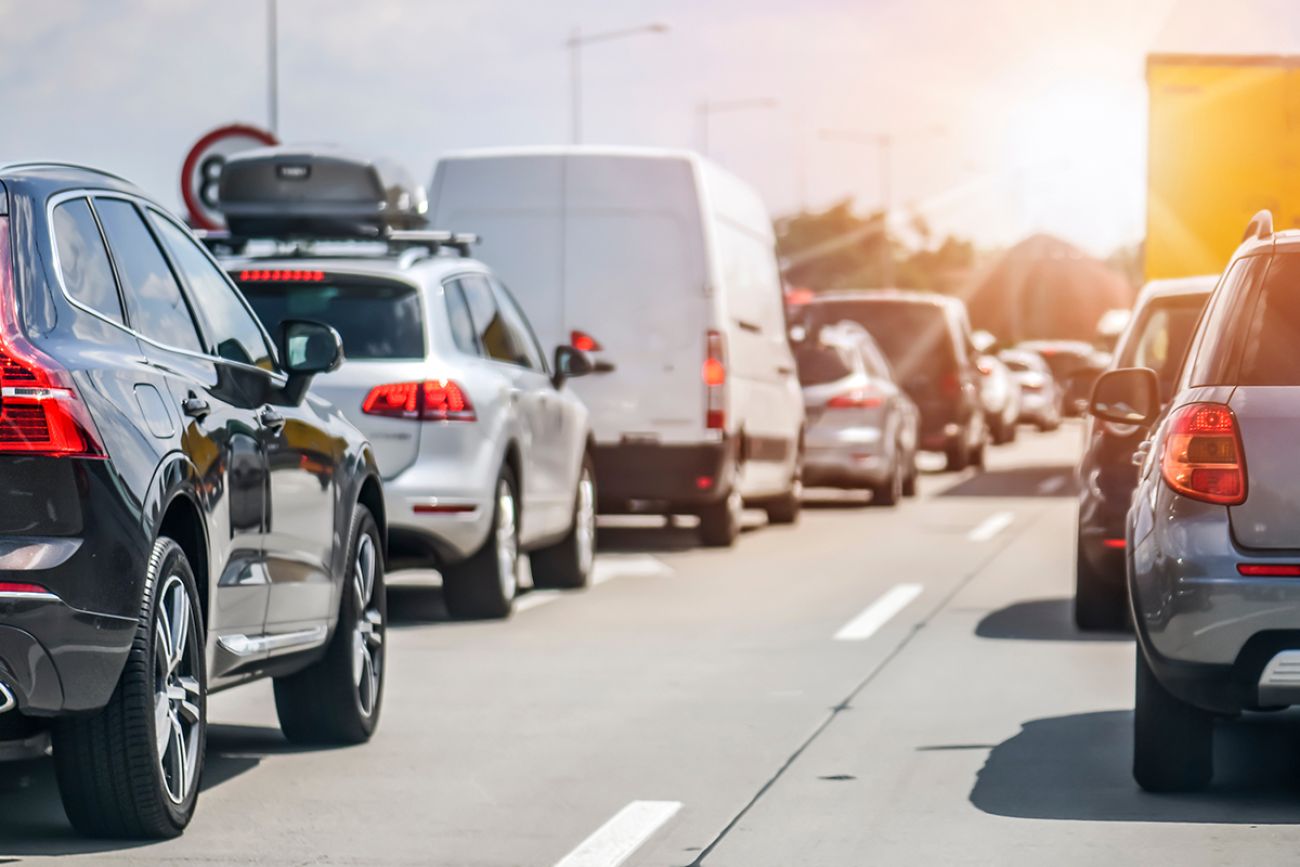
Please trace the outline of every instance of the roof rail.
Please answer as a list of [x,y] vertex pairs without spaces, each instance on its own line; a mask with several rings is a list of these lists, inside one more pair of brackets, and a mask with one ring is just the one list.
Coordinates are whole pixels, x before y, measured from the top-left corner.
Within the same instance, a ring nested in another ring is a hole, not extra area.
[[116,173],[88,165],[67,161],[45,160],[24,160],[0,164],[0,172],[5,172],[13,170],[49,168],[67,168],[80,170],[112,178],[128,185],[135,186],[132,181]]
[[1270,210],[1264,209],[1257,212],[1251,220],[1242,238],[1243,243],[1252,239],[1265,239],[1271,237],[1274,232],[1274,223],[1273,216]]
[[443,248],[455,250],[460,257],[471,257],[471,247],[479,242],[479,236],[471,233],[457,233],[435,230],[387,230],[375,239],[346,235],[288,239],[281,237],[256,235],[252,236],[235,235],[227,230],[208,230],[194,229],[194,235],[212,250],[229,251],[238,254],[252,241],[282,241],[291,240],[299,244],[321,242],[384,242],[392,252],[420,249],[427,250],[430,255],[437,255]]

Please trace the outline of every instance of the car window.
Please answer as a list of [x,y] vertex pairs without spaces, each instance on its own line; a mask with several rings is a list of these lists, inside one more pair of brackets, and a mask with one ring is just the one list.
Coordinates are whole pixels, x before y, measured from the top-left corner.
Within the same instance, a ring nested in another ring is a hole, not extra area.
[[53,214],[53,230],[56,243],[60,270],[64,285],[73,299],[120,324],[125,322],[115,279],[104,242],[87,200],[79,197],[65,202],[55,207]]
[[851,376],[854,366],[847,350],[839,346],[810,342],[805,342],[795,347],[794,356],[799,381],[802,386],[824,385]]
[[479,343],[488,357],[498,361],[524,366],[528,365],[523,346],[517,345],[518,338],[503,315],[491,287],[486,278],[480,275],[471,274],[462,276],[458,281],[464,292]]
[[1195,356],[1188,355],[1187,385],[1204,385],[1227,384],[1234,361],[1239,355],[1246,329],[1241,326],[1240,312],[1245,306],[1243,300],[1266,266],[1267,257],[1248,257],[1238,261],[1228,272],[1215,292],[1197,330]]
[[1238,384],[1249,386],[1300,386],[1300,301],[1300,254],[1283,254],[1274,257],[1264,279],[1260,296],[1246,330],[1240,370],[1237,379]]
[[922,301],[864,300],[823,302],[813,305],[814,324],[838,322],[844,320],[855,321],[867,330],[901,381],[934,380],[956,372],[959,366],[956,343],[948,318],[939,306]]
[[271,371],[275,369],[274,355],[254,317],[236,295],[236,291],[221,272],[186,233],[168,219],[150,210],[150,219],[170,252],[189,288],[212,345],[210,349],[219,357]]
[[525,365],[535,370],[545,371],[547,367],[545,355],[526,315],[506,287],[493,278],[490,282],[496,291],[500,306],[517,347],[522,350],[521,357],[527,360]]
[[1117,367],[1145,367],[1154,371],[1159,381],[1162,395],[1167,397],[1171,394],[1175,378],[1206,299],[1202,296],[1163,299],[1150,305],[1133,332],[1126,341]]
[[136,207],[128,201],[108,198],[96,198],[94,204],[116,265],[132,328],[156,343],[195,352],[204,352],[195,322],[177,282],[160,248]]
[[464,291],[457,281],[452,280],[444,284],[444,294],[448,315],[448,320],[454,343],[460,351],[468,355],[479,355],[480,351],[474,325]]

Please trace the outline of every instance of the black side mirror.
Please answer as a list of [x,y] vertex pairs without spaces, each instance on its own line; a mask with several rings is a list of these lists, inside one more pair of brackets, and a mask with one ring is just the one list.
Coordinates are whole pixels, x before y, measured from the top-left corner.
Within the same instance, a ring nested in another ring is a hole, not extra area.
[[1148,368],[1125,368],[1105,373],[1098,379],[1093,388],[1089,409],[1090,413],[1101,420],[1121,424],[1146,426],[1151,424],[1159,414],[1161,405],[1159,385],[1156,374]]
[[313,375],[330,372],[338,368],[344,359],[343,342],[337,331],[329,325],[309,320],[286,320],[281,324],[279,347],[281,360],[288,377],[286,395],[292,403],[300,403]]
[[558,389],[567,379],[588,375],[597,371],[597,366],[589,354],[567,345],[560,345],[554,350],[553,381]]

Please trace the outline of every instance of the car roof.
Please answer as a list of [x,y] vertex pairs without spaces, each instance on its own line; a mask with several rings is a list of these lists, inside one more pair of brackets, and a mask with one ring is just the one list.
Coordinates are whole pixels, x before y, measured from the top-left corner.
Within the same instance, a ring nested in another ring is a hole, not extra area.
[[[29,195],[47,197],[66,190],[83,189],[117,191],[153,201],[152,197],[124,178],[110,172],[78,164],[49,161],[31,161],[0,164],[0,185],[15,189],[25,189]],[[6,198],[0,189],[0,199]]]
[[1033,339],[1019,342],[1014,348],[1023,350],[1036,351],[1044,349],[1050,349],[1058,351],[1073,351],[1088,353],[1095,351],[1093,345],[1083,340],[1059,339]]
[[930,291],[882,288],[880,289],[841,289],[817,292],[809,304],[850,301],[874,301],[889,300],[948,307],[961,305],[960,299]]
[[1210,294],[1218,283],[1219,275],[1201,275],[1190,277],[1153,280],[1147,283],[1140,292],[1135,306],[1139,306],[1154,299],[1172,297],[1206,295]]

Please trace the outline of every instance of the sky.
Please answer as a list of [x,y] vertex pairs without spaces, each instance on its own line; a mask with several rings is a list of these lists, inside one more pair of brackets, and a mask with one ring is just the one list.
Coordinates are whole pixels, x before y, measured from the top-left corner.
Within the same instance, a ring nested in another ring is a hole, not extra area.
[[[767,105],[709,115],[709,155],[754,185],[775,215],[852,197],[866,210],[884,199],[878,148],[842,138],[890,134],[889,199],[899,220],[919,212],[937,229],[1000,247],[1039,230],[1056,233],[1100,255],[1141,238],[1145,212],[1145,56],[1151,50],[1300,53],[1300,0],[704,0],[279,0],[280,139],[292,143],[325,143],[397,160],[426,183],[438,154],[456,148],[568,142],[571,80],[564,42],[576,26],[588,34],[659,22],[667,31],[589,45],[582,53],[583,111],[586,143],[701,147],[700,104],[757,99]],[[266,0],[116,0],[0,0],[0,159],[68,159],[117,171],[178,210],[180,165],[188,148],[208,129],[234,121],[267,125]]]

